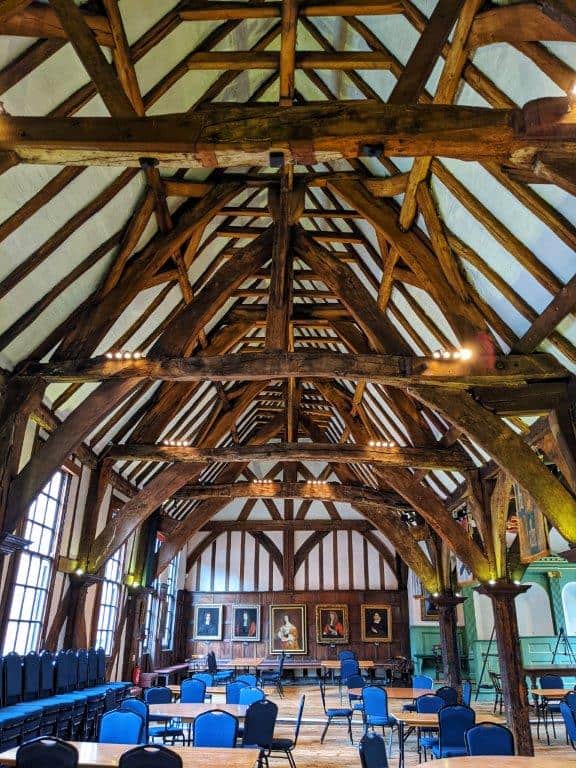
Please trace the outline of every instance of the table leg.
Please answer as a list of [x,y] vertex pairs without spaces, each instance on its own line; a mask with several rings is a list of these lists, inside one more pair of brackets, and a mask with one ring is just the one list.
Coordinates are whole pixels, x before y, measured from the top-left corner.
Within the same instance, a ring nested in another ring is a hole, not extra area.
[[401,720],[399,720],[398,725],[398,730],[399,752],[399,768],[404,768],[404,722]]

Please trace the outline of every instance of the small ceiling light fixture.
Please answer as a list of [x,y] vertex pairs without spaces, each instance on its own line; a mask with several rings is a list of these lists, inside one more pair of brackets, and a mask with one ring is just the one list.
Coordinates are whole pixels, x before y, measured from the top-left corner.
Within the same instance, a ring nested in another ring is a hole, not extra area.
[[496,584],[496,580],[492,579],[491,578],[488,582],[488,583],[490,586],[494,586]]
[[446,361],[451,360],[455,360],[468,361],[472,359],[473,355],[472,351],[468,348],[460,348],[453,351],[442,349],[435,350],[432,354],[433,359]]
[[382,448],[392,448],[396,446],[395,442],[391,440],[390,441],[382,440],[370,440],[368,444],[370,448],[371,447]]
[[84,570],[81,568],[77,568],[75,571],[75,575],[77,576],[81,576],[84,575]]
[[144,352],[140,351],[117,350],[116,352],[110,351],[106,352],[105,355],[106,359],[118,359],[116,360],[125,359],[127,360],[132,359],[136,359],[136,360],[145,358],[146,356]]

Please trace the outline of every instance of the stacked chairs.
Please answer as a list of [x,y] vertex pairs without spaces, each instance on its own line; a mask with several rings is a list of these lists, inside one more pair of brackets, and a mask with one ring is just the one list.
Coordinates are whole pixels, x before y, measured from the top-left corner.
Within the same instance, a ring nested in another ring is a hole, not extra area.
[[85,739],[94,738],[100,718],[105,710],[117,707],[130,687],[129,683],[106,683],[105,678],[105,652],[92,649],[76,651],[72,650],[58,652],[54,655],[46,651],[39,653],[30,652],[23,657],[13,652],[0,659],[0,750],[12,748],[40,737],[56,737],[66,739]]

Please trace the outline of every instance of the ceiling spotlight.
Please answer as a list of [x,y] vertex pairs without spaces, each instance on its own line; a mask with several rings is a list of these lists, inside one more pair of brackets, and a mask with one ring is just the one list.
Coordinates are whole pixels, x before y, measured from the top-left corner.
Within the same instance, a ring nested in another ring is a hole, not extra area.
[[109,359],[113,359],[113,355],[114,356],[112,352],[107,352],[105,355],[106,358]]
[[490,586],[494,586],[496,584],[496,580],[492,579],[491,578],[488,582],[488,583]]
[[466,361],[468,361],[472,359],[473,355],[473,351],[467,348],[462,348],[459,355],[461,360]]
[[75,573],[77,576],[81,576],[84,574],[84,570],[81,568],[77,568],[75,572]]
[[122,356],[122,352],[116,352],[114,355],[115,359],[122,359],[123,355]]
[[440,359],[442,354],[443,353],[439,350],[437,350],[433,352],[433,358],[436,359]]

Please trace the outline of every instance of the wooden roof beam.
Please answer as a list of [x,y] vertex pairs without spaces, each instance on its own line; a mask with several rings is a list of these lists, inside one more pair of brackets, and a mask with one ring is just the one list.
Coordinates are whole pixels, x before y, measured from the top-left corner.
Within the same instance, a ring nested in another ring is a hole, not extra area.
[[[548,12],[546,8],[541,2],[523,2],[519,4],[493,8],[477,15],[471,27],[467,43],[467,47],[471,50],[486,45],[497,43],[517,43],[533,41],[576,41],[576,21],[572,32]],[[548,4],[548,9],[552,8],[552,4]]]
[[287,442],[256,447],[250,446],[239,446],[215,449],[202,449],[195,446],[177,446],[130,443],[111,447],[106,451],[106,457],[115,460],[166,462],[230,462],[235,463],[248,461],[325,461],[335,463],[372,463],[390,466],[454,469],[459,471],[474,468],[472,462],[465,457],[460,450],[425,447],[413,447],[373,448],[369,446],[343,445],[337,446],[327,443],[293,443]]
[[92,382],[110,379],[117,381],[151,379],[161,379],[167,381],[195,381],[205,379],[220,381],[260,380],[268,382],[296,375],[302,378],[318,380],[336,378],[351,380],[364,378],[397,387],[405,387],[414,384],[449,386],[460,389],[478,386],[515,386],[521,383],[566,378],[569,373],[551,356],[543,353],[535,355],[476,356],[470,361],[455,360],[445,361],[432,358],[405,355],[365,354],[354,355],[320,351],[287,353],[275,351],[242,355],[178,357],[168,355],[154,356],[154,352],[146,359],[109,360],[104,357],[43,363],[29,363],[19,377],[40,377],[49,382]]
[[[204,2],[190,1],[180,5],[179,16],[184,21],[261,19],[268,18],[280,18],[282,11],[282,2],[215,2],[211,0]],[[314,0],[299,5],[298,14],[304,17],[366,15],[378,15],[399,14],[403,13],[403,5],[401,0],[366,0],[366,2],[354,2],[354,0]]]
[[520,151],[524,153],[544,148],[571,153],[576,143],[576,122],[565,98],[531,101],[522,109],[499,110],[438,104],[401,106],[356,102],[295,106],[279,114],[276,108],[243,106],[221,110],[214,105],[209,123],[200,112],[186,117],[132,118],[76,118],[72,120],[41,117],[0,117],[0,151],[15,152],[22,162],[62,164],[139,166],[141,157],[153,158],[168,166],[211,167],[241,165],[268,166],[270,151],[282,150],[288,160],[306,164],[333,161],[335,154],[352,159],[363,156],[366,147],[378,146],[384,155],[427,157],[431,154],[471,160],[494,157],[502,160]]
[[[0,35],[9,35],[22,37],[70,39],[70,31],[54,8],[42,3],[18,0],[3,0],[0,4]],[[114,48],[114,41],[108,20],[104,15],[91,13],[84,10],[78,9],[98,45],[110,48]],[[13,7],[4,13],[2,7]]]

